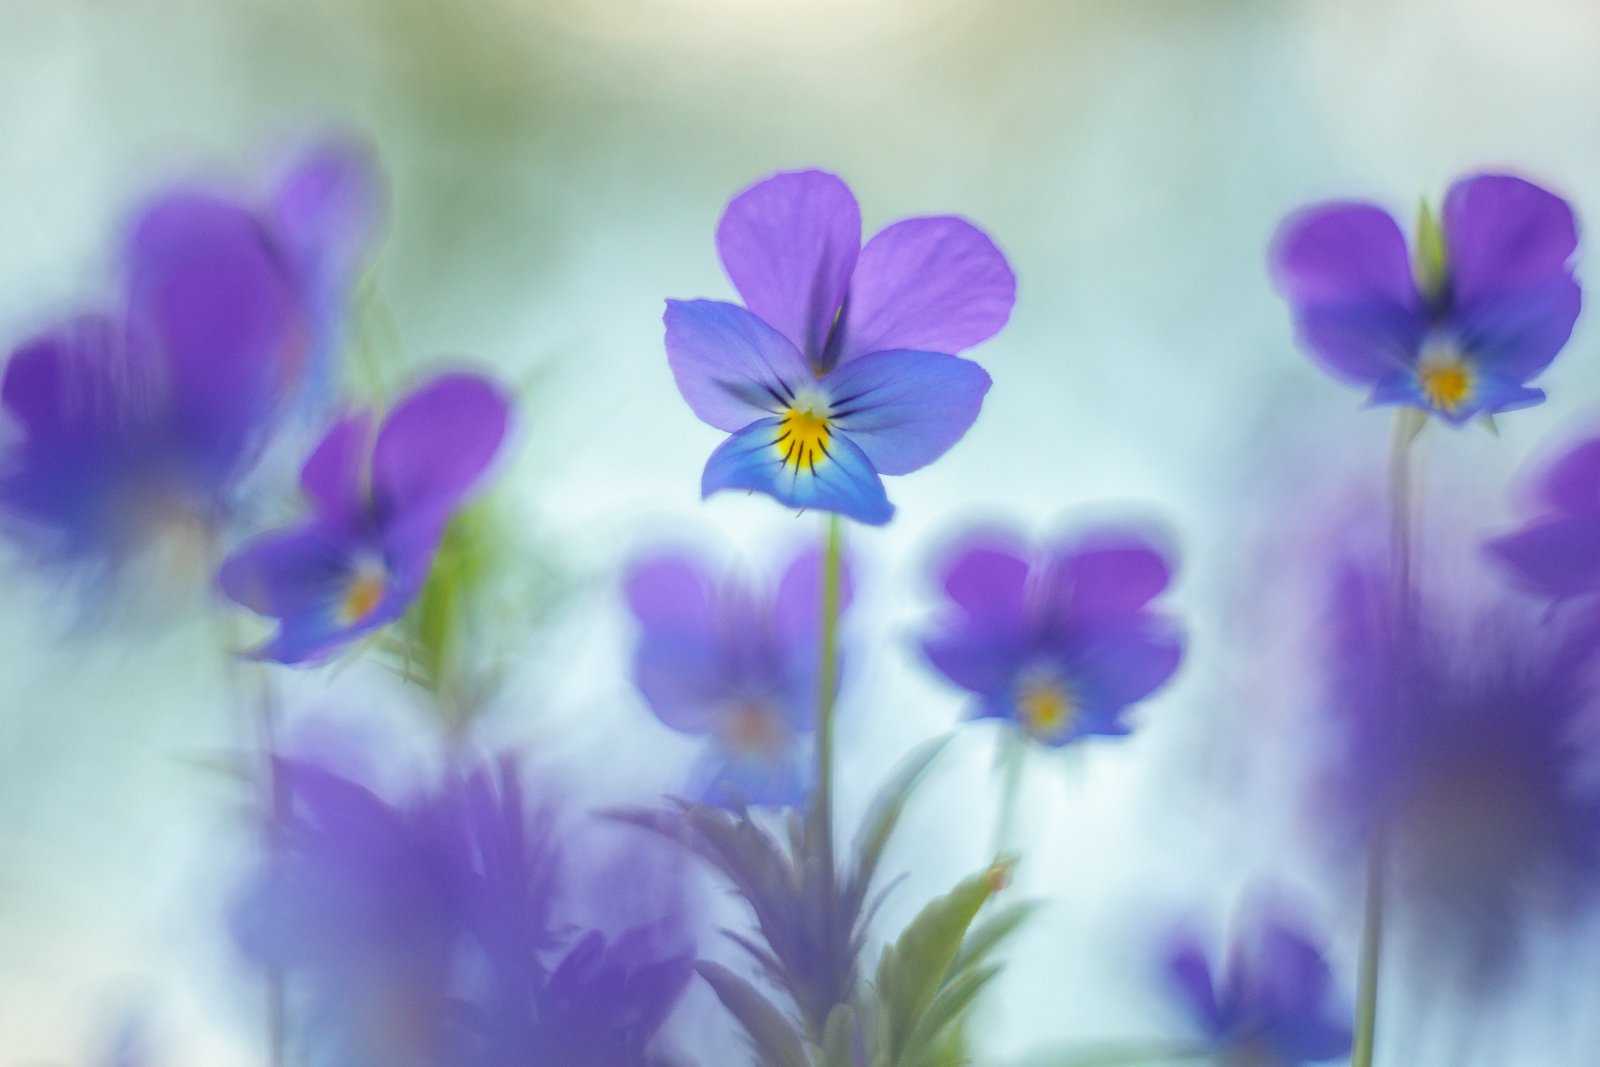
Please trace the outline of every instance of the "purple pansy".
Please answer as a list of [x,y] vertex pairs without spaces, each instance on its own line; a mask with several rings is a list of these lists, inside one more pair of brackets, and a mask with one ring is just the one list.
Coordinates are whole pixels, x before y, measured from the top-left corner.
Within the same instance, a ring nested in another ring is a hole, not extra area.
[[1134,531],[1107,528],[1089,532],[1036,555],[1018,547],[1008,538],[991,534],[970,538],[943,568],[942,583],[950,605],[935,632],[922,643],[926,658],[948,680],[978,697],[976,716],[1013,720],[1031,737],[1057,747],[1089,735],[1127,734],[1126,710],[1162,686],[1177,669],[1183,649],[1177,625],[1153,604],[1170,583],[1172,566],[1163,551],[1147,537]]
[[1165,969],[1171,989],[1206,1040],[1211,1054],[1226,1063],[1249,1064],[1253,1067],[1299,1067],[1347,1056],[1353,1044],[1349,1008],[1341,999],[1320,949],[1297,926],[1278,914],[1251,914],[1220,965],[1216,967],[1200,939],[1186,934],[1175,937],[1166,948]]
[[[281,417],[300,397],[320,321],[334,314],[340,276],[352,271],[361,253],[338,228],[297,229],[278,201],[264,209],[208,188],[184,185],[157,196],[135,217],[122,255],[122,294],[112,310],[79,315],[43,331],[13,351],[0,382],[6,450],[0,461],[0,515],[15,534],[46,559],[96,563],[113,570],[163,529],[193,529],[209,539],[228,515],[236,482],[255,462]],[[294,265],[311,258],[343,264],[309,276]],[[314,156],[291,167],[284,189],[304,180]]]
[[285,977],[300,1009],[293,1015],[312,1061],[367,1067],[508,1067],[547,1062],[586,1067],[646,1067],[657,1063],[655,1037],[692,977],[693,951],[682,916],[682,895],[674,867],[634,860],[630,882],[650,889],[651,913],[638,915],[613,885],[589,885],[573,874],[577,845],[594,840],[594,828],[564,834],[556,807],[524,797],[523,776],[509,757],[445,773],[438,784],[410,789],[398,803],[312,760],[277,760],[279,803],[263,864],[243,891],[232,918],[235,940],[247,958]]
[[1544,392],[1527,384],[1552,362],[1569,338],[1582,301],[1571,265],[1578,238],[1573,211],[1565,200],[1521,178],[1481,173],[1458,181],[1448,191],[1438,224],[1428,218],[1419,237],[1415,268],[1399,223],[1378,205],[1336,201],[1311,207],[1292,216],[1280,229],[1271,254],[1275,283],[1291,305],[1300,342],[1330,374],[1370,391],[1370,403],[1413,406],[1456,425],[1474,417],[1542,402]]
[[[788,565],[774,594],[735,580],[717,580],[694,557],[664,554],[633,566],[626,581],[626,597],[641,629],[634,659],[634,681],[655,715],[672,730],[708,738],[710,745],[700,775],[700,798],[722,805],[799,804],[810,786],[810,763],[805,754],[820,698],[818,673],[822,585],[820,553],[806,551]],[[841,590],[841,611],[849,603],[848,577]]]
[[287,664],[323,659],[344,643],[398,619],[421,590],[448,521],[472,494],[500,449],[510,419],[510,401],[498,385],[480,375],[454,371],[422,383],[392,409],[374,435],[370,413],[354,414],[337,423],[316,447],[301,471],[301,484],[312,514],[299,525],[264,535],[244,546],[222,565],[220,586],[231,599],[281,623],[276,636],[256,655]]
[[1536,481],[1533,494],[1542,511],[1520,530],[1489,542],[1488,550],[1522,586],[1541,595],[1561,599],[1600,592],[1600,435],[1580,441],[1561,454]]
[[1323,747],[1322,829],[1332,855],[1341,861],[1381,846],[1390,872],[1389,885],[1428,932],[1422,937],[1430,963],[1455,962],[1458,975],[1485,980],[1505,974],[1525,930],[1533,921],[1574,915],[1600,898],[1600,736],[1595,729],[1600,708],[1600,622],[1578,615],[1541,617],[1530,605],[1510,602],[1477,607],[1413,598],[1404,612],[1395,612],[1390,579],[1382,568],[1351,563],[1338,576],[1330,619],[1327,712],[1333,732]]
[[714,452],[701,479],[705,496],[722,489],[761,491],[790,506],[835,512],[870,524],[885,524],[893,513],[880,476],[907,474],[933,462],[960,439],[976,418],[991,379],[978,365],[955,355],[989,338],[1006,323],[1015,300],[1015,279],[1003,255],[980,229],[955,217],[914,218],[892,224],[862,246],[860,209],[848,187],[831,173],[809,171],[780,174],[750,187],[730,201],[717,230],[721,262],[746,306],[716,301],[667,301],[666,348],[678,388],[697,416],[733,436]]

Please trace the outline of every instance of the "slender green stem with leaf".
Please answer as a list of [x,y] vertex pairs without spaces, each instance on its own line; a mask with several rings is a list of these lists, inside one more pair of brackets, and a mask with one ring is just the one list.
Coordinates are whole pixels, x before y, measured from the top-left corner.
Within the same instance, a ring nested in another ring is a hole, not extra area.
[[835,707],[838,684],[838,627],[841,593],[843,523],[837,515],[830,515],[827,524],[821,605],[821,628],[819,678],[819,704],[816,736],[817,790],[816,818],[819,822],[818,831],[822,835],[824,860],[829,885],[834,884],[835,862],[833,842],[833,789],[835,746]]

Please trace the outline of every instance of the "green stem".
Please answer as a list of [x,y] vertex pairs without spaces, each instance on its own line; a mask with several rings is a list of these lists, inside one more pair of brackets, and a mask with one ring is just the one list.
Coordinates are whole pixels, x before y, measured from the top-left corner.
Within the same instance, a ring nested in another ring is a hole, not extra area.
[[[1375,1053],[1384,917],[1386,846],[1382,839],[1372,842],[1368,856],[1355,1011],[1355,1023],[1351,1067],[1371,1067]],[[1425,424],[1425,415],[1403,407],[1397,414],[1390,461],[1391,544],[1394,609],[1398,639],[1407,640],[1412,606],[1412,525],[1413,487],[1411,445]]]
[[827,527],[822,596],[819,685],[820,689],[816,740],[817,774],[817,816],[828,885],[834,885],[835,865],[833,842],[833,793],[835,742],[835,706],[838,677],[837,639],[842,563],[842,523],[838,516],[830,515]]
[[996,857],[1005,854],[1015,844],[1017,811],[1027,751],[1028,740],[1021,728],[1007,730],[999,757],[1002,777],[1000,805],[995,828],[993,851]]
[[1130,1067],[1141,1064],[1160,1064],[1201,1059],[1211,1054],[1213,1050],[1209,1045],[1175,1043],[1129,1043],[1048,1056],[1035,1057],[1026,1061],[1027,1067]]

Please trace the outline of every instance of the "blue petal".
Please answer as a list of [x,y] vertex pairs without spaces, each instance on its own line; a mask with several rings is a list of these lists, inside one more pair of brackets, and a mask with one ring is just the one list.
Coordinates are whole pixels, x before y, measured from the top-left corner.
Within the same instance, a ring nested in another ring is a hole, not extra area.
[[894,512],[877,473],[861,449],[842,434],[835,433],[827,443],[824,459],[804,467],[786,464],[780,443],[782,419],[764,418],[737,432],[713,453],[703,473],[702,490],[704,497],[722,489],[743,489],[762,492],[791,507],[829,511],[872,525],[883,525]]
[[840,365],[823,380],[832,406],[834,424],[853,438],[880,474],[897,475],[910,473],[938,459],[965,434],[977,417],[992,379],[977,363],[950,355],[912,351],[884,351],[866,355]]
[[785,408],[797,389],[814,383],[815,376],[794,343],[751,312],[732,304],[710,301],[668,301],[665,316],[667,357],[680,393],[700,420],[731,433],[761,417]]

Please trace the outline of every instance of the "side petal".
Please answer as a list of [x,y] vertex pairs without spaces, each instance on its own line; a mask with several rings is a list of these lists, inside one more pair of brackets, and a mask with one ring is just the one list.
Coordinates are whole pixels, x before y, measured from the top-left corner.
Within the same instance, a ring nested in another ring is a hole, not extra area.
[[1600,435],[1582,441],[1570,447],[1548,466],[1536,482],[1537,499],[1553,507],[1570,512],[1584,512],[1600,509]]
[[224,560],[217,579],[222,592],[235,602],[259,614],[280,619],[321,611],[331,606],[349,570],[350,543],[338,531],[321,522],[313,522],[264,535],[248,543]]
[[832,407],[832,421],[858,445],[881,474],[900,475],[915,471],[939,458],[961,438],[977,418],[992,379],[974,362],[950,355],[911,351],[877,351],[839,366],[822,381]]
[[372,493],[375,510],[382,521],[390,521],[402,512],[446,514],[471,493],[499,452],[510,424],[511,402],[500,386],[482,375],[456,371],[429,380],[402,399],[388,415],[378,433],[372,459]]
[[1112,625],[1101,622],[1083,632],[1063,636],[1063,651],[1073,665],[1073,675],[1082,682],[1088,698],[1095,704],[1119,710],[1146,698],[1168,681],[1176,671],[1182,659],[1183,645],[1178,627],[1165,617],[1143,613],[1129,621]]
[[1378,206],[1363,203],[1335,202],[1312,206],[1288,218],[1275,237],[1269,257],[1272,279],[1293,309],[1299,341],[1330,373],[1354,383],[1371,383],[1401,364],[1412,361],[1426,333],[1426,321],[1414,284],[1405,239],[1396,221]]
[[812,363],[818,362],[850,283],[861,245],[861,222],[858,204],[845,183],[832,174],[814,170],[779,174],[747,188],[730,202],[717,228],[717,243],[723,266],[749,309],[790,340]]
[[137,219],[127,251],[129,316],[134,330],[148,337],[166,363],[171,450],[202,483],[225,480],[254,458],[277,415],[282,412],[304,374],[308,342],[307,321],[281,257],[254,213],[237,203],[204,192],[178,191],[157,200]]
[[799,389],[815,381],[814,373],[794,344],[762,319],[738,306],[718,301],[668,301],[665,316],[667,356],[679,391],[700,420],[731,433],[764,416],[783,409]]
[[1504,567],[1518,584],[1535,593],[1553,597],[1566,597],[1600,591],[1600,507],[1586,513],[1536,522],[1517,532],[1490,541],[1484,546],[1487,553]]
[[1514,176],[1489,174],[1467,177],[1451,187],[1443,204],[1442,218],[1454,297],[1457,305],[1469,305],[1483,299],[1569,274],[1567,265],[1577,246],[1577,225],[1572,209],[1565,200],[1530,182]]
[[1462,348],[1483,368],[1507,379],[1523,383],[1549,365],[1568,342],[1581,309],[1581,290],[1571,275],[1557,275],[1543,281],[1458,306],[1455,322]]
[[989,631],[978,625],[953,628],[922,641],[922,652],[931,666],[954,685],[982,697],[1002,699],[1010,716],[1011,700],[1019,671],[1027,661],[1029,649],[1016,636]]
[[704,734],[716,729],[729,702],[728,671],[722,651],[714,633],[697,627],[649,627],[642,633],[633,658],[633,681],[654,716],[670,729],[689,734]]
[[797,466],[787,463],[779,438],[782,433],[782,419],[766,417],[736,433],[711,455],[702,478],[703,497],[723,489],[743,489],[765,493],[789,507],[834,512],[870,525],[886,524],[894,513],[879,477],[864,453],[843,434],[833,434],[824,457],[813,466]]
[[989,339],[1007,323],[1015,301],[1016,280],[1004,256],[985,232],[963,219],[951,216],[908,219],[887,227],[870,240],[860,253],[840,327],[842,335],[834,364],[841,364],[870,353],[900,349],[955,354]]
[[365,478],[372,427],[372,416],[365,411],[342,418],[325,434],[303,466],[300,475],[301,488],[318,514],[336,522],[353,523],[365,507]]

